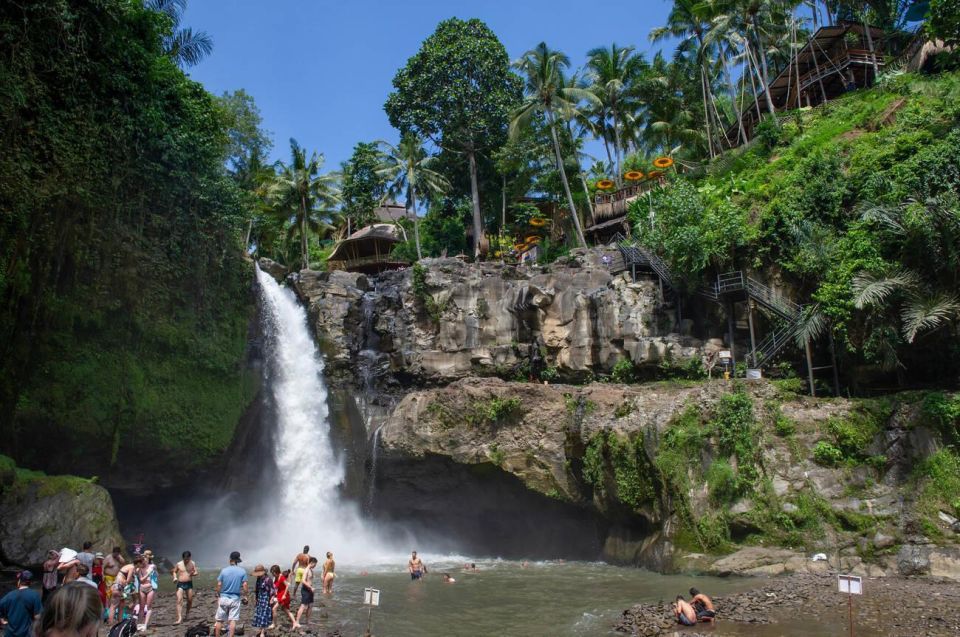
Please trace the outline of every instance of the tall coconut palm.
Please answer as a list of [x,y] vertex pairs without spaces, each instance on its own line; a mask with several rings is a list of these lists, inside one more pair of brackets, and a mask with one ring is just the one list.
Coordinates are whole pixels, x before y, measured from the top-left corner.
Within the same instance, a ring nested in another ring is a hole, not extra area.
[[330,230],[330,225],[324,221],[331,217],[335,205],[340,200],[336,186],[337,177],[334,173],[321,174],[324,159],[323,155],[313,152],[308,159],[306,150],[299,145],[296,140],[290,139],[291,159],[289,164],[280,164],[279,171],[268,190],[269,200],[277,214],[288,220],[290,224],[288,233],[291,237],[299,234],[302,269],[307,269],[309,265],[308,239],[310,231],[320,234]]
[[577,211],[567,178],[557,132],[557,115],[567,118],[573,117],[579,112],[578,105],[583,100],[595,104],[598,100],[590,91],[565,85],[562,72],[570,65],[568,57],[561,52],[549,49],[546,43],[542,42],[527,52],[513,65],[524,77],[525,90],[524,101],[511,117],[510,132],[514,137],[520,128],[529,125],[535,115],[541,111],[546,116],[553,143],[557,169],[560,175],[570,210],[574,229],[580,246],[586,248],[586,243]]
[[383,149],[383,161],[377,170],[378,174],[387,179],[390,184],[387,191],[387,196],[396,198],[402,194],[406,201],[405,207],[408,214],[413,213],[415,242],[418,260],[422,258],[419,230],[419,219],[416,212],[418,194],[422,197],[440,195],[450,190],[450,184],[446,178],[432,168],[436,159],[428,156],[423,147],[423,140],[411,132],[402,136],[399,144],[395,146],[385,141],[378,142]]
[[188,0],[148,0],[145,7],[167,15],[171,21],[171,33],[164,37],[163,43],[167,55],[174,59],[179,66],[194,66],[213,51],[213,41],[207,33],[202,31],[194,33],[190,27],[180,28],[182,16],[186,9]]
[[610,115],[616,159],[616,184],[622,184],[622,159],[624,148],[621,138],[624,118],[637,108],[634,83],[647,65],[642,56],[636,53],[634,47],[618,47],[614,42],[609,48],[601,47],[593,49],[588,52],[587,68],[590,75],[591,89],[600,102],[600,109]]

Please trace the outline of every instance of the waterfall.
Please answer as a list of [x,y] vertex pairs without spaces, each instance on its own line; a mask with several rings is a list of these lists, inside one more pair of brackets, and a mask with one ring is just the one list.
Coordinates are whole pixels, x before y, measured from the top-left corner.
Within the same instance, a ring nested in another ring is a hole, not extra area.
[[267,510],[272,510],[273,519],[263,526],[264,531],[256,534],[265,552],[283,557],[294,552],[305,543],[310,544],[315,555],[331,549],[340,558],[359,561],[369,559],[380,547],[380,542],[363,524],[354,505],[342,499],[339,492],[345,473],[343,464],[333,449],[330,437],[326,387],[323,375],[324,363],[309,329],[305,310],[291,290],[282,286],[258,267],[256,273],[264,323],[266,364],[266,385],[275,415],[272,456],[277,468],[277,476],[259,492]]

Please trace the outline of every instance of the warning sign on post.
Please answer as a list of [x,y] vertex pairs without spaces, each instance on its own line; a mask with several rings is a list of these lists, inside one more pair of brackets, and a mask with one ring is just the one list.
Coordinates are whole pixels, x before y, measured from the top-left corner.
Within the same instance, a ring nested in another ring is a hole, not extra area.
[[862,595],[862,579],[860,576],[848,575],[838,575],[838,584],[839,592],[854,595]]
[[373,606],[379,606],[380,600],[380,590],[371,588],[364,588],[364,605]]

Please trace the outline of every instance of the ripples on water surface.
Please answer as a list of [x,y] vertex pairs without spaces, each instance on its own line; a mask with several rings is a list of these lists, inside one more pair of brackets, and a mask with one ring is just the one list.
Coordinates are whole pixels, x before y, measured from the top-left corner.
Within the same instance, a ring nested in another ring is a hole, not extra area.
[[[362,635],[366,626],[367,610],[362,604],[364,587],[378,588],[381,592],[381,606],[373,611],[373,634],[378,637],[427,637],[540,636],[573,637],[614,634],[610,628],[623,610],[636,603],[671,599],[694,585],[716,595],[755,588],[761,581],[752,579],[664,576],[633,568],[616,567],[600,563],[531,562],[527,568],[514,561],[477,561],[478,572],[462,572],[463,566],[470,558],[425,559],[430,572],[422,582],[411,582],[405,568],[405,558],[396,564],[365,567],[368,575],[361,575],[361,567],[339,568],[333,599],[316,598],[328,606],[314,611],[313,626],[331,631],[339,628],[345,636]],[[440,573],[450,573],[456,580],[455,584],[444,584]],[[779,634],[754,629],[751,635]],[[319,610],[327,610],[328,619],[318,618]]]

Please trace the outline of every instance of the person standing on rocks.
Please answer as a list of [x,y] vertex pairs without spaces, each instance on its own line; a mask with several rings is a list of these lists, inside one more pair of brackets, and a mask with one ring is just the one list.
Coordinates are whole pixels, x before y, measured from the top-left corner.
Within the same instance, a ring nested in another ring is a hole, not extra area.
[[685,601],[682,595],[677,595],[674,605],[674,612],[676,620],[679,624],[686,626],[694,626],[697,622],[697,616],[695,611],[691,605]]
[[43,562],[42,567],[43,571],[41,584],[42,590],[42,602],[45,603],[50,595],[57,589],[58,583],[58,576],[57,567],[59,563],[59,553],[55,550],[49,550],[47,554],[47,559]]
[[259,629],[258,637],[265,637],[265,632],[268,627],[273,625],[273,615],[271,602],[274,594],[274,583],[272,578],[267,572],[263,564],[258,564],[253,571],[253,575],[257,578],[255,584],[255,600],[254,615],[252,623],[253,627]]
[[294,586],[291,594],[295,596],[302,581],[303,576],[310,559],[309,553],[310,549],[309,545],[304,545],[302,552],[297,554],[295,557],[291,567],[291,571],[294,576]]
[[[184,618],[188,617],[194,600],[193,579],[199,572],[195,562],[192,559],[192,555],[190,551],[184,551],[182,554],[182,561],[178,562],[172,572],[173,580],[176,584],[176,591],[177,601],[176,605],[177,613],[176,625],[181,624]],[[186,614],[182,614],[184,598],[186,598]]]
[[121,552],[121,548],[115,545],[110,555],[106,556],[103,562],[103,570],[104,580],[107,591],[107,598],[109,603],[112,592],[114,582],[121,568],[127,563]]
[[706,595],[702,593],[697,589],[692,587],[688,590],[692,598],[690,604],[694,608],[697,618],[702,621],[713,621],[716,614],[714,605],[711,599]]
[[16,589],[8,593],[0,600],[0,626],[4,628],[3,637],[29,637],[34,620],[39,617],[42,610],[41,596],[30,588],[33,578],[32,572],[25,570],[17,574]]
[[[316,557],[310,557],[307,567],[303,574],[301,593],[301,603],[296,616],[296,622],[298,626],[309,624],[309,621],[314,601],[314,589],[313,585],[314,569],[318,561]],[[305,619],[301,623],[301,616]]]
[[143,562],[143,557],[137,556],[132,564],[124,564],[118,571],[111,588],[110,607],[108,618],[108,626],[122,620],[126,603],[129,601],[132,607],[138,597],[136,570]]
[[58,573],[62,573],[62,586],[75,580],[79,577],[79,573],[77,567],[81,562],[78,558],[78,554],[75,550],[64,547],[59,553],[59,562],[57,568]]
[[236,627],[236,623],[239,619],[242,602],[241,598],[246,601],[248,590],[248,578],[244,569],[238,565],[242,562],[239,551],[233,551],[229,557],[230,565],[222,569],[217,579],[216,591],[219,597],[215,620],[215,637],[220,637],[223,621],[229,621],[228,637],[234,637]]
[[287,615],[290,621],[292,630],[300,629],[290,609],[291,597],[288,587],[288,578],[290,574],[289,570],[281,573],[279,565],[273,565],[270,572],[274,580],[274,604],[272,609],[274,620],[274,625],[267,627],[273,630],[280,609],[282,608]]

